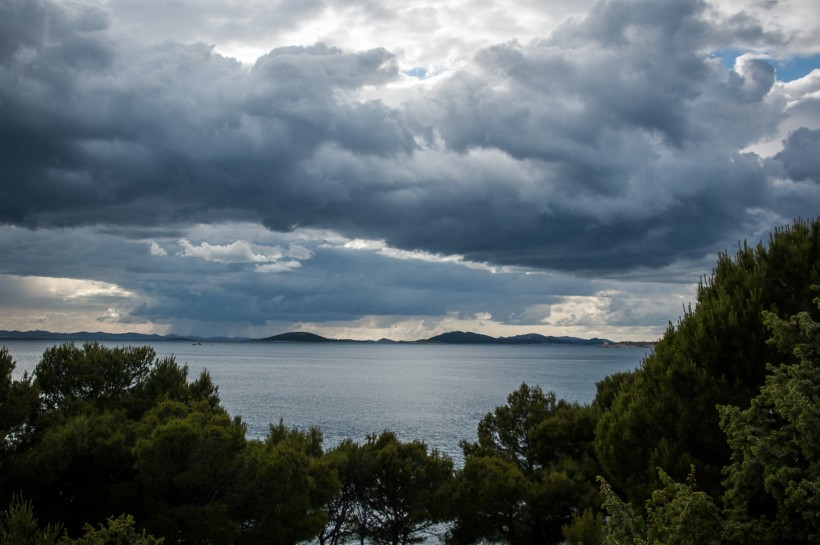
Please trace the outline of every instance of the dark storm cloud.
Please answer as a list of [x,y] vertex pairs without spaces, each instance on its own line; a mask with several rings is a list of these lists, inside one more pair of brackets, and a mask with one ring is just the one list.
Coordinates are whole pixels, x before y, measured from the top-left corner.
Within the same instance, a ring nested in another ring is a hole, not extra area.
[[415,230],[382,220],[380,230],[394,245],[465,254],[470,259],[550,268],[610,271],[641,265],[657,268],[675,257],[692,258],[708,252],[717,242],[741,235],[750,208],[775,204],[764,174],[755,158],[737,152],[769,132],[780,121],[782,104],[761,101],[774,84],[773,69],[762,60],[743,60],[729,73],[706,53],[709,29],[701,18],[703,6],[697,2],[625,2],[604,4],[584,22],[565,26],[550,39],[529,46],[499,45],[480,52],[472,69],[451,77],[411,110],[419,124],[429,126],[453,153],[481,155],[496,149],[530,167],[529,177],[524,182],[502,168],[455,174],[446,185],[417,176],[412,196],[400,210],[406,212],[411,206],[418,226]]
[[[305,242],[302,251],[292,252],[299,266],[270,274],[249,258],[213,260],[186,255],[183,243],[162,238],[158,244],[165,252],[152,255],[149,241],[129,241],[88,228],[59,230],[0,229],[0,254],[16,256],[0,265],[0,295],[16,293],[18,282],[9,282],[3,275],[27,276],[35,269],[44,278],[82,278],[92,271],[95,280],[117,286],[118,291],[133,294],[117,299],[118,323],[143,322],[166,324],[189,321],[218,332],[222,324],[233,323],[262,325],[268,322],[348,321],[367,316],[441,316],[454,313],[465,315],[488,312],[501,320],[523,324],[536,323],[544,316],[525,317],[531,304],[547,305],[559,301],[563,295],[590,295],[597,289],[567,277],[515,274],[491,274],[483,270],[413,259],[397,259],[366,251],[333,246],[319,240]],[[226,237],[218,243],[232,241],[243,230],[225,227]],[[292,241],[270,239],[267,247],[277,244],[284,249],[294,248]],[[192,246],[201,245],[192,232]],[[4,296],[7,305],[18,299]],[[31,301],[29,293],[19,300]]]
[[[276,48],[249,68],[214,53],[210,45],[167,42],[140,48],[116,37],[108,25],[108,12],[90,5],[21,0],[2,0],[4,38],[0,45],[0,222],[39,228],[101,224],[130,227],[254,220],[280,232],[303,227],[334,229],[348,236],[385,240],[394,247],[463,255],[475,261],[565,270],[614,272],[639,267],[663,267],[678,259],[696,259],[758,229],[759,209],[779,219],[778,196],[766,177],[769,171],[753,156],[738,151],[774,132],[785,105],[770,97],[775,73],[764,60],[742,58],[731,72],[708,55],[715,32],[704,20],[705,4],[691,0],[602,2],[584,20],[569,23],[537,43],[497,45],[479,52],[471,65],[400,108],[358,99],[360,90],[384,86],[399,77],[396,59],[385,48],[349,53],[322,45]],[[778,160],[787,174],[807,177],[801,144],[790,141]],[[298,303],[312,309],[307,290]],[[198,312],[194,298],[186,308]]]
[[[18,42],[16,51],[6,55],[1,78],[0,104],[3,175],[1,220],[35,226],[105,223],[147,224],[247,217],[291,208],[301,191],[291,172],[296,162],[309,156],[322,142],[333,141],[369,153],[393,153],[413,148],[412,136],[401,126],[398,114],[377,103],[340,105],[335,94],[388,81],[398,72],[391,55],[382,49],[349,55],[325,46],[282,48],[261,57],[249,73],[238,63],[213,54],[210,47],[169,42],[128,52],[106,42],[86,19],[99,20],[97,13],[73,13],[61,26],[37,25],[33,36]],[[31,15],[25,10],[10,10],[11,25],[26,26]],[[43,2],[39,19],[50,19],[63,8]],[[77,53],[72,46],[78,40],[92,43]]]
[[792,179],[798,181],[809,180],[820,184],[820,130],[812,130],[805,128],[800,128],[789,136],[784,145],[784,150],[776,155],[774,159],[781,162],[787,176]]

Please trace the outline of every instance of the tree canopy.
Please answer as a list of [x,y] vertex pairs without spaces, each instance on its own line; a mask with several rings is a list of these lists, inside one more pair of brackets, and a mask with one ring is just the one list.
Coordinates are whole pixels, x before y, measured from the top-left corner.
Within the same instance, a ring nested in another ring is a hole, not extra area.
[[[771,313],[765,313],[765,321],[771,332],[770,345],[797,359],[792,363],[771,364],[763,385],[746,408],[728,405],[719,407],[721,429],[726,433],[731,462],[724,468],[722,510],[717,500],[696,487],[693,468],[687,484],[676,483],[661,470],[659,474],[663,486],[653,491],[643,510],[646,517],[626,503],[602,479],[602,490],[606,499],[604,506],[609,514],[604,529],[604,544],[718,544],[794,545],[820,542],[820,325],[805,311],[786,320]],[[815,301],[820,309],[820,298]]]
[[764,382],[767,364],[775,359],[778,351],[766,341],[770,336],[763,319],[764,311],[785,317],[801,312],[817,317],[817,308],[812,305],[812,285],[820,284],[820,220],[809,222],[799,221],[772,234],[768,245],[741,246],[735,256],[721,254],[712,275],[700,282],[696,306],[687,310],[676,326],[671,325],[639,369],[618,390],[597,424],[595,446],[604,474],[615,488],[624,492],[631,501],[642,502],[659,483],[656,468],[662,468],[677,481],[685,479],[692,465],[696,467],[699,484],[712,495],[719,496],[721,488],[721,469],[729,462],[730,450],[721,427],[716,405],[747,406]]
[[507,403],[484,416],[478,425],[477,443],[462,442],[465,459],[464,469],[457,475],[453,498],[454,523],[449,536],[454,543],[474,543],[484,540],[512,543],[559,543],[562,539],[562,527],[570,522],[573,513],[594,507],[600,503],[593,481],[598,470],[592,446],[596,409],[556,399],[554,392],[544,393],[540,387],[523,384],[508,396]]
[[[187,367],[178,365],[173,358],[158,359],[150,347],[108,347],[89,342],[80,347],[69,343],[48,349],[34,371],[34,377],[12,382],[9,370],[0,386],[5,437],[0,484],[0,499],[9,506],[18,495],[31,502],[44,524],[59,524],[71,538],[90,535],[84,543],[95,543],[94,533],[88,531],[126,514],[140,528],[176,544],[295,543],[315,535],[324,523],[323,504],[339,486],[330,471],[312,460],[321,450],[321,436],[273,426],[267,441],[248,441],[244,424],[221,406],[217,390],[206,371],[189,383]],[[13,363],[4,350],[0,358],[4,370],[13,369]]]

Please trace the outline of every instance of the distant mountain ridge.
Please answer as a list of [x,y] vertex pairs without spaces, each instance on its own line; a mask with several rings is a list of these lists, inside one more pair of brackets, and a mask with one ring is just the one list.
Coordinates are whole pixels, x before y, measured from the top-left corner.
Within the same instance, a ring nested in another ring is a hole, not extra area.
[[261,342],[306,342],[310,343],[323,342],[342,342],[375,343],[386,344],[391,343],[414,344],[497,344],[502,345],[545,344],[582,345],[632,345],[647,346],[655,343],[649,342],[617,342],[607,339],[595,338],[589,339],[567,336],[546,336],[534,333],[505,337],[494,337],[472,332],[454,331],[415,341],[395,341],[383,338],[376,341],[364,341],[326,338],[316,334],[304,332],[289,332],[257,340]]
[[248,338],[219,336],[215,337],[184,336],[173,334],[166,335],[131,333],[82,332],[62,333],[39,330],[28,331],[6,330],[0,330],[0,340],[55,340],[78,341],[131,341],[150,342],[173,341],[204,341],[217,342],[246,341]]
[[617,344],[611,340],[595,338],[587,339],[565,336],[546,336],[534,333],[507,337],[495,337],[469,332],[456,331],[442,334],[416,342],[425,343],[456,344],[564,344],[587,345],[596,345]]
[[547,336],[532,333],[534,334],[515,335],[517,336],[499,338],[499,342],[503,344],[565,344],[594,345],[619,344],[618,342],[603,338],[594,337],[590,339],[581,338],[569,336]]
[[504,337],[495,337],[472,332],[454,331],[415,341],[396,341],[383,338],[375,341],[327,338],[310,332],[288,332],[258,339],[243,337],[210,337],[129,333],[80,332],[68,333],[57,333],[45,331],[12,331],[0,330],[0,340],[36,340],[93,341],[110,341],[152,342],[173,341],[211,342],[248,342],[334,343],[347,342],[378,344],[400,343],[405,344],[482,344],[515,345],[561,344],[566,345],[621,345],[652,346],[654,342],[619,342],[598,338],[587,339],[568,336],[547,336],[535,333]]

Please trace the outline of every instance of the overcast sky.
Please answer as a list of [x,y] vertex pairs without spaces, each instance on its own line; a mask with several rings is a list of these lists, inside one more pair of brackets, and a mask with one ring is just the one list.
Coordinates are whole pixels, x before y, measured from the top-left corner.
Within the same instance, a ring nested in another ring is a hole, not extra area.
[[656,339],[694,298],[697,281],[711,271],[719,251],[734,252],[740,240],[765,241],[772,228],[820,213],[820,2],[813,0],[438,1],[420,0],[0,0],[0,329],[266,336],[299,329],[336,337],[416,339],[459,328],[498,336],[532,332],[619,340]]

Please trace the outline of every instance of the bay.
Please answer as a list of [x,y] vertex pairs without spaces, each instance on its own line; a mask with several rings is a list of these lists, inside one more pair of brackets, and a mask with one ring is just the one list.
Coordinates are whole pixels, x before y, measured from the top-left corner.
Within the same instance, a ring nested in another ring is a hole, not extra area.
[[[150,343],[160,357],[172,356],[189,366],[189,380],[207,370],[218,387],[222,403],[231,414],[242,416],[251,438],[265,437],[269,424],[282,421],[288,426],[306,429],[314,425],[322,429],[327,449],[348,437],[360,442],[369,434],[391,429],[403,440],[419,439],[451,457],[458,466],[462,461],[459,440],[474,441],[479,419],[506,401],[507,395],[525,382],[570,401],[589,403],[594,399],[596,382],[616,372],[634,370],[651,349],[625,346],[528,345],[446,345],[334,343],[201,343],[165,341]],[[60,343],[53,341],[1,340],[17,363],[15,377],[32,372],[46,348]],[[147,344],[102,342],[107,346]]]

